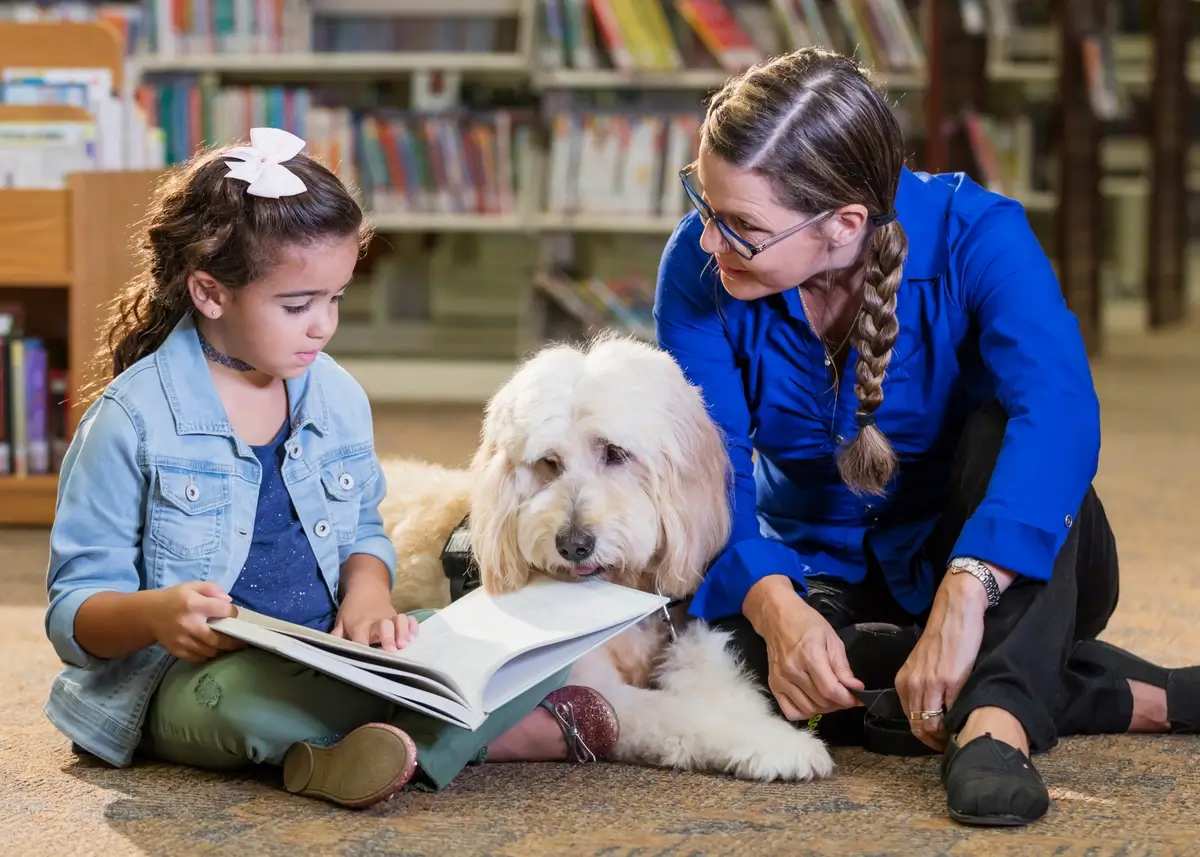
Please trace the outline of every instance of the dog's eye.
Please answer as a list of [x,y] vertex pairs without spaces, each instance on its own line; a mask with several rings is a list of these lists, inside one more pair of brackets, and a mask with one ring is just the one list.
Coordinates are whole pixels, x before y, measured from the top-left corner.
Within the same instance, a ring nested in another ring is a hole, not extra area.
[[605,463],[609,465],[617,465],[622,464],[628,461],[630,457],[630,453],[623,448],[612,444],[607,444],[604,451],[605,457]]
[[551,456],[545,456],[537,461],[535,468],[545,479],[552,479],[557,477],[561,474],[562,468],[561,461],[555,457]]

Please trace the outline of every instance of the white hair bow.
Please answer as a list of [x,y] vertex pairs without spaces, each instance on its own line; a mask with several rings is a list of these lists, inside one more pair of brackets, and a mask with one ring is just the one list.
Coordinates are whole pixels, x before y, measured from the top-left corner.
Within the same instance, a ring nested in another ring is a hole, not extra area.
[[286,131],[276,128],[261,127],[251,129],[251,146],[235,147],[228,154],[243,160],[226,162],[230,169],[224,176],[249,182],[248,193],[259,197],[277,198],[299,194],[305,191],[306,187],[302,180],[282,164],[301,152],[306,144],[304,140]]

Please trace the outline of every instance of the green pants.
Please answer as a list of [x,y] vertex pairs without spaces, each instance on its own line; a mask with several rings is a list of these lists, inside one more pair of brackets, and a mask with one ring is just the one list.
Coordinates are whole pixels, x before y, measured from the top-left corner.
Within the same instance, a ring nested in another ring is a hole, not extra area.
[[487,746],[527,716],[545,696],[565,683],[569,670],[561,671],[492,713],[474,732],[400,706],[310,668],[259,649],[248,648],[199,664],[179,660],[170,668],[151,701],[146,724],[146,752],[162,761],[202,768],[229,770],[256,763],[280,765],[288,748],[297,741],[329,745],[362,724],[385,721],[407,732],[417,747],[419,768],[426,785],[438,790],[448,785],[465,766],[485,760]]

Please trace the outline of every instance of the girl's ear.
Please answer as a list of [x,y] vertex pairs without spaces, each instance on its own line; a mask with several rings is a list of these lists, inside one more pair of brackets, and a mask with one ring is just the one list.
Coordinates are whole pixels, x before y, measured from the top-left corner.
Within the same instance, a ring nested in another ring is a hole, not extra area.
[[217,318],[222,314],[228,303],[228,293],[217,281],[204,271],[196,271],[188,276],[187,285],[193,304],[199,313],[210,318]]

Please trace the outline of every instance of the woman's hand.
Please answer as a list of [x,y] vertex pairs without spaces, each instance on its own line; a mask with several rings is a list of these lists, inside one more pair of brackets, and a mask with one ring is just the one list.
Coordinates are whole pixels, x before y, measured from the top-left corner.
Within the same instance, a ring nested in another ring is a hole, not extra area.
[[793,721],[811,718],[816,715],[854,707],[861,704],[851,691],[863,689],[863,684],[854,677],[847,659],[844,645],[830,624],[797,593],[788,577],[772,576],[755,583],[747,597],[743,612],[766,642],[769,667],[769,687],[786,718]]
[[942,713],[927,719],[913,719],[920,712],[940,712],[951,708],[975,665],[982,641],[987,600],[986,592],[980,582],[969,574],[947,574],[937,591],[928,621],[921,636],[905,664],[896,676],[896,689],[909,716],[914,735],[933,749],[943,750],[948,740]]

